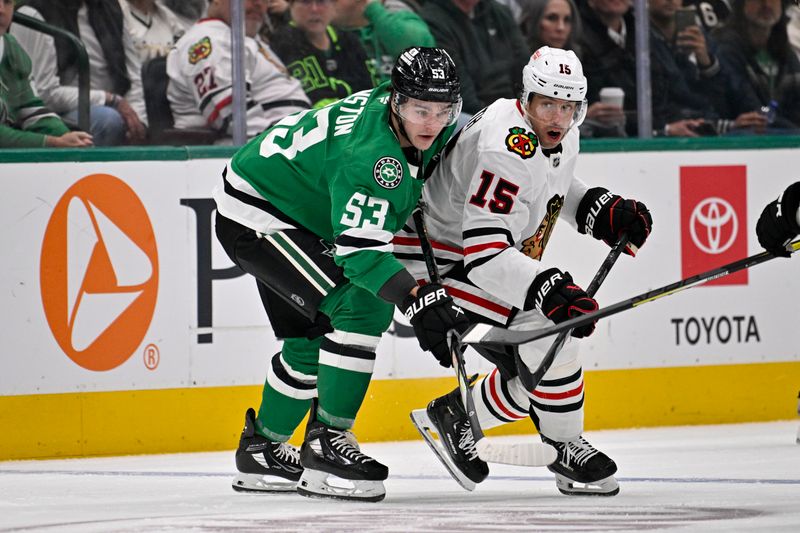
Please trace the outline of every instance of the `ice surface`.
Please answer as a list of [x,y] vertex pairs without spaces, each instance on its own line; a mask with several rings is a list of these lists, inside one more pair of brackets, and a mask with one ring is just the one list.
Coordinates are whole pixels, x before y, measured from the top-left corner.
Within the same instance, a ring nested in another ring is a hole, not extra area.
[[460,531],[800,531],[800,446],[795,443],[798,421],[750,424],[587,432],[587,438],[619,463],[620,495],[610,498],[562,496],[556,489],[552,475],[546,470],[492,464],[490,477],[471,493],[462,490],[448,475],[422,441],[363,444],[364,451],[390,466],[386,500],[378,503],[357,503],[308,499],[298,495],[250,494],[235,493],[230,487],[234,466],[231,452],[0,463],[0,531],[118,532],[233,531],[361,532]]

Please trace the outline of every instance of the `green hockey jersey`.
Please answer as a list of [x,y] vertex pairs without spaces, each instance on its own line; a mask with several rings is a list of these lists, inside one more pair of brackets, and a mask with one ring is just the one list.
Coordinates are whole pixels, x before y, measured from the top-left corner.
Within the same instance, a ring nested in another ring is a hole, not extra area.
[[388,279],[405,269],[393,255],[392,238],[403,226],[420,197],[423,180],[434,157],[443,147],[455,126],[448,127],[423,155],[420,168],[409,163],[389,123],[389,82],[369,91],[362,91],[321,109],[310,110],[288,116],[248,143],[235,154],[226,170],[223,183],[214,194],[220,214],[261,233],[268,234],[296,225],[307,229],[333,245],[334,258],[351,282],[376,294]]
[[13,148],[44,147],[47,135],[58,137],[70,131],[59,117],[45,108],[43,102],[35,93],[30,83],[31,67],[31,60],[13,36],[7,33],[0,36],[0,148]]

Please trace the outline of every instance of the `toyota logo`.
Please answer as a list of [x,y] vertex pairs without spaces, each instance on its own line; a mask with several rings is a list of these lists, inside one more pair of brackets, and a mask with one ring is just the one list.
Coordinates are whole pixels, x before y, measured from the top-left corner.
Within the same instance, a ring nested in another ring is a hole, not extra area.
[[716,197],[711,197],[703,200],[693,210],[689,222],[690,232],[692,240],[699,249],[708,254],[720,254],[729,249],[735,241],[738,230],[738,219],[732,205],[726,200]]

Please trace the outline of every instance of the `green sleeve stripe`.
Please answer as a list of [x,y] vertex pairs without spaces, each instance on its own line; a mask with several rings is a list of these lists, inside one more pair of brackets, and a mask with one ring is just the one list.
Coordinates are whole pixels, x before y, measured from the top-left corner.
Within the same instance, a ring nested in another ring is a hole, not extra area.
[[336,285],[306,254],[281,232],[265,236],[265,238],[271,242],[321,293],[326,294]]

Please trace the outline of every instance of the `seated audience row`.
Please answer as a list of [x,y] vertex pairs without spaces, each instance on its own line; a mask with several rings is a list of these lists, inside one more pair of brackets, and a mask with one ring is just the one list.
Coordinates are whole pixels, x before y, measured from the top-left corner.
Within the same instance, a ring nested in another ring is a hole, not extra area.
[[[631,0],[243,0],[246,24],[245,60],[248,138],[293,112],[324,105],[387,80],[389,69],[400,51],[409,46],[441,46],[449,52],[460,72],[464,102],[461,123],[497,98],[515,98],[520,92],[519,74],[531,51],[543,45],[574,50],[582,60],[589,83],[587,118],[580,130],[587,137],[638,135],[635,24]],[[232,123],[231,0],[28,0],[18,11],[76,34],[87,47],[91,73],[91,135],[95,145],[135,144],[162,140],[157,131],[168,126],[206,130],[220,142],[230,142]],[[800,9],[779,0],[682,0],[649,0],[653,135],[684,136],[778,133],[796,133],[800,125],[800,19]],[[69,127],[77,129],[78,97],[76,52],[63,36],[51,37],[15,23],[11,32],[32,61],[32,92]],[[155,109],[154,130],[148,132],[148,109]],[[143,88],[142,71],[148,76]]]

